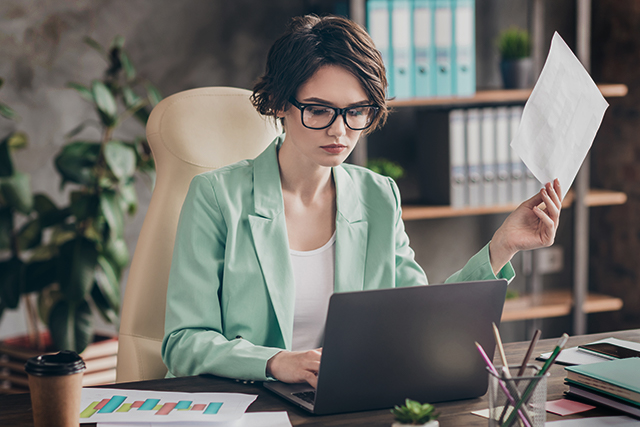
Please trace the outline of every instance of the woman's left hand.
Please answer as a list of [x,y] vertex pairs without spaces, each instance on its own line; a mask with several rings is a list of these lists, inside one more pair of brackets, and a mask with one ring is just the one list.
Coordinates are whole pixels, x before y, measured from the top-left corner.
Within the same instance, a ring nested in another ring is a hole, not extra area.
[[[494,273],[497,274],[504,266],[518,251],[550,246],[553,244],[558,226],[561,208],[561,191],[559,182],[556,178],[552,183],[548,183],[535,195],[518,206],[507,218],[499,229],[495,233],[489,246],[491,263]],[[545,206],[540,206],[542,202]]]

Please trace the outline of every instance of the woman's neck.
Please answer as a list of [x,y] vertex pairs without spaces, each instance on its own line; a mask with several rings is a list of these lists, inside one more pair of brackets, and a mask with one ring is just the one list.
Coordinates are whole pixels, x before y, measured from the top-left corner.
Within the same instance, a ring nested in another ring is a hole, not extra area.
[[306,162],[298,156],[293,156],[290,149],[283,145],[278,153],[278,158],[281,182],[283,191],[289,194],[294,195],[305,201],[311,201],[319,197],[326,197],[327,192],[334,193],[334,185],[332,177],[332,168]]

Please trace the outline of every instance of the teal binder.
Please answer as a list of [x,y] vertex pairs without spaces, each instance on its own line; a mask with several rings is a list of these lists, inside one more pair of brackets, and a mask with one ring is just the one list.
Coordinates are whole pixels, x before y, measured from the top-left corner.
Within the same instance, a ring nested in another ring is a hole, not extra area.
[[435,50],[433,42],[434,38],[434,0],[414,0],[413,21],[414,71],[415,97],[428,97],[434,94],[433,90],[436,82],[432,82],[432,75],[435,68]]
[[391,39],[391,0],[369,0],[367,3],[367,29],[375,45],[380,52],[385,65],[388,87],[387,96],[390,98],[395,96],[393,76],[392,48]]
[[414,97],[413,68],[413,36],[412,13],[412,0],[393,0],[391,9],[392,21],[391,32],[393,63],[393,76],[395,96],[398,99],[404,99]]
[[452,55],[453,35],[452,0],[435,0],[435,35],[436,57],[436,81],[435,94],[438,96],[452,96]]
[[475,0],[451,0],[454,2],[453,7],[453,33],[454,37],[453,46],[453,73],[452,90],[454,95],[463,96],[471,96],[475,94],[476,88],[475,57]]

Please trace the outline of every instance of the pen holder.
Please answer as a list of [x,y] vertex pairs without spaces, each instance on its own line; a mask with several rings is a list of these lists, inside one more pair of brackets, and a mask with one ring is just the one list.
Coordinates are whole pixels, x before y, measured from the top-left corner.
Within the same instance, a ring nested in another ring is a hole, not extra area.
[[545,407],[547,392],[547,383],[548,373],[538,377],[539,367],[532,365],[527,365],[522,376],[518,376],[519,366],[510,367],[511,379],[506,379],[500,370],[501,377],[489,371],[489,427],[511,427],[505,425],[515,405],[518,409],[518,415],[513,419],[512,426],[544,427],[546,419],[546,411]]

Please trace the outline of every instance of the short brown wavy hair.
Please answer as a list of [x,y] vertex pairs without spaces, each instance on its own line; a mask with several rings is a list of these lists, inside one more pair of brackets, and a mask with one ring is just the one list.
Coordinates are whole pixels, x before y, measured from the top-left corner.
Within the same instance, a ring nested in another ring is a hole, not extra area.
[[289,99],[295,96],[299,87],[305,83],[321,67],[327,65],[341,66],[351,73],[359,80],[371,103],[379,107],[379,111],[371,126],[365,130],[366,135],[384,124],[388,115],[386,100],[387,81],[384,64],[380,53],[376,48],[371,38],[363,28],[354,22],[342,17],[308,15],[292,19],[285,34],[274,43],[268,54],[265,73],[254,86],[251,100],[257,111],[263,115],[275,117],[276,113],[289,107]]

